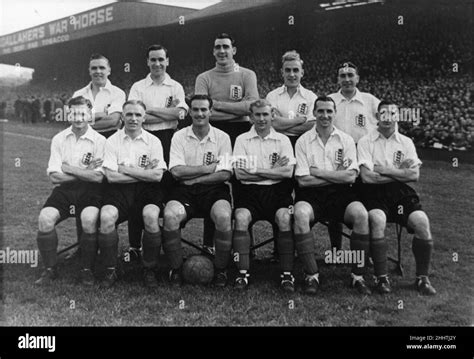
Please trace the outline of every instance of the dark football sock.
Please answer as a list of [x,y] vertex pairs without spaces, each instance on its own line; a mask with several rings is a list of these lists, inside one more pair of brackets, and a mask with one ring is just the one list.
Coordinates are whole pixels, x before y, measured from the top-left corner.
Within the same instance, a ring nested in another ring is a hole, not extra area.
[[232,245],[232,230],[223,232],[216,229],[214,234],[215,252],[215,257],[214,264],[217,269],[226,269],[229,262]]
[[295,248],[292,231],[278,231],[277,242],[278,251],[280,259],[280,264],[282,271],[286,272],[290,272],[293,270],[294,258],[294,248]]
[[203,245],[210,247],[214,247],[214,238],[215,226],[213,221],[209,218],[205,218],[203,222]]
[[369,234],[358,234],[353,231],[351,235],[350,244],[351,250],[354,251],[354,250],[362,252],[362,254],[364,257],[364,266],[361,267],[357,262],[352,265],[352,273],[356,275],[361,275],[365,274],[368,257],[368,254],[370,245],[369,238],[370,238]]
[[250,236],[248,231],[244,231],[234,230],[233,235],[233,243],[234,257],[236,261],[236,265],[239,270],[249,270],[249,263],[250,241]]
[[177,269],[181,267],[183,262],[182,250],[181,241],[181,230],[180,229],[173,231],[169,231],[163,230],[163,248],[166,254],[172,269]]
[[433,250],[433,240],[424,240],[414,237],[413,236],[412,249],[415,258],[416,268],[416,276],[428,276],[430,263]]
[[388,271],[387,255],[388,245],[384,236],[380,238],[372,238],[370,244],[370,248],[372,257],[374,264],[374,274],[378,277],[383,275],[387,275]]
[[314,274],[318,272],[318,267],[315,256],[315,252],[314,237],[312,232],[308,232],[303,234],[295,234],[295,244],[298,254],[298,255],[302,262],[306,274],[310,275]]
[[55,227],[52,231],[48,232],[44,232],[38,231],[37,236],[37,244],[45,267],[48,268],[54,267],[57,263],[57,253],[58,239]]
[[143,248],[143,254],[142,258],[144,267],[147,268],[153,268],[157,266],[160,253],[162,240],[161,236],[161,232],[159,231],[155,233],[151,233],[145,230],[143,236],[142,242]]
[[118,234],[116,228],[111,232],[106,234],[102,233],[99,233],[98,238],[98,244],[104,265],[107,268],[115,268],[117,264],[118,247],[119,239]]
[[81,265],[83,269],[93,269],[97,253],[98,247],[98,234],[96,233],[89,234],[89,233],[82,232],[79,244],[81,252]]

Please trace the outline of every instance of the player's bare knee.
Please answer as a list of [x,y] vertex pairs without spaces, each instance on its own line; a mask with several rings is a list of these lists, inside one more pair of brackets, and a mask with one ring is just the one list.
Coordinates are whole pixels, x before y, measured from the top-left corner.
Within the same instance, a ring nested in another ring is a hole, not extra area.
[[144,225],[146,231],[153,233],[157,232],[159,229],[159,214],[160,212],[158,207],[153,205],[149,205],[151,206],[145,206],[142,213],[143,217]]
[[410,227],[414,230],[415,236],[421,239],[431,239],[431,234],[430,229],[429,220],[425,212],[421,211],[417,211],[410,214],[408,219],[408,223]]
[[278,210],[275,217],[275,221],[277,225],[281,231],[287,231],[291,230],[291,216],[288,210],[284,209],[286,210]]
[[42,232],[49,232],[53,230],[57,221],[57,217],[53,211],[48,211],[47,209],[43,209],[40,213],[38,219],[38,223],[39,231]]
[[235,212],[234,216],[235,220],[235,225],[237,230],[247,230],[251,221],[251,217],[250,213],[246,210],[241,209],[237,209]]
[[81,219],[82,229],[87,233],[95,233],[97,230],[99,212],[96,208],[96,210],[92,210],[88,211],[87,209],[83,210],[80,217]]
[[215,222],[216,228],[217,229],[221,231],[227,231],[231,229],[231,220],[232,214],[231,216],[231,211],[223,210],[217,210],[212,213],[211,217],[213,217]]
[[180,221],[178,211],[177,209],[167,205],[163,213],[164,228],[169,231],[177,230],[178,229],[180,225]]
[[111,206],[103,206],[100,212],[100,231],[103,233],[108,233],[112,232],[115,227],[115,224],[118,218],[118,210],[115,208]]
[[309,225],[311,214],[305,206],[295,206],[294,212],[294,216],[295,224],[299,225],[308,223]]
[[369,213],[369,217],[370,229],[373,237],[379,238],[384,236],[386,225],[386,216],[384,212],[380,210],[371,210]]

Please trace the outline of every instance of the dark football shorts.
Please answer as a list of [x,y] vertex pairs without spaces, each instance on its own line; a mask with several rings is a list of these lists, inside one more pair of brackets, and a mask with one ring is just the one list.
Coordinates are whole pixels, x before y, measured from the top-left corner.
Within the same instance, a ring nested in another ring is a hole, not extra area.
[[387,222],[394,222],[402,224],[406,227],[408,222],[408,218],[411,213],[418,210],[422,210],[419,197],[415,190],[406,184],[399,182],[392,182],[384,184],[364,184],[359,187],[359,194],[365,207],[369,211],[373,209],[380,209],[386,214]]
[[62,184],[54,188],[52,193],[47,200],[43,207],[43,208],[50,207],[56,208],[60,213],[60,221],[70,217],[79,217],[83,209],[90,206],[101,209],[103,198],[103,187],[102,183],[96,183],[80,181],[76,181],[74,182]]
[[299,201],[304,201],[309,203],[313,209],[315,221],[325,220],[336,221],[344,224],[344,216],[347,206],[351,203],[359,200],[357,194],[352,189],[350,185],[342,184],[334,184],[326,186],[302,188],[300,187],[296,188],[295,204]]
[[163,208],[163,194],[159,183],[151,182],[135,182],[137,183],[117,184],[108,184],[104,192],[103,205],[111,205],[117,208],[119,212],[118,224],[125,221],[129,218],[129,216],[137,213],[141,214],[143,209],[146,205],[151,204],[158,206],[162,212]]
[[234,208],[244,208],[250,211],[252,218],[252,224],[258,220],[266,220],[272,223],[275,222],[275,213],[281,208],[288,208],[293,205],[292,189],[285,181],[273,185],[243,184],[233,187]]
[[229,187],[226,183],[221,183],[219,184],[203,184],[185,185],[179,184],[173,189],[169,197],[167,197],[167,202],[174,200],[179,202],[184,206],[186,211],[186,222],[195,217],[200,218],[210,218],[210,211],[215,202],[219,200],[225,200],[231,203],[231,199]]

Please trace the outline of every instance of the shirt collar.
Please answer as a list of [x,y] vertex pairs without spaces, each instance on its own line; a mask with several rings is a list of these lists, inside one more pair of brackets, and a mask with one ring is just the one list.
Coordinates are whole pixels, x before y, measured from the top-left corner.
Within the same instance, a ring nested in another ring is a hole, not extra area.
[[[109,91],[110,93],[112,89],[112,85],[110,81],[110,80],[107,79],[104,87],[100,87],[100,91],[104,90],[104,89]],[[91,81],[87,87],[87,89],[90,91],[92,91],[92,83]]]
[[389,140],[393,139],[398,142],[401,143],[401,138],[400,134],[396,129],[395,132],[388,138],[387,138],[383,135],[376,129],[370,134],[370,137],[371,141],[374,141],[378,139],[379,138],[387,140]]
[[[316,129],[316,123],[310,131],[310,142],[317,140],[318,137],[320,137]],[[333,125],[333,130],[330,135],[330,137],[337,136],[341,139],[342,139],[342,132]]]
[[[300,84],[301,85],[298,85],[296,93],[299,93],[302,97],[306,97],[304,95],[306,89]],[[279,94],[282,95],[286,93],[288,93],[287,86],[283,85],[282,85],[279,90]]]
[[[170,86],[171,86],[171,79],[167,72],[166,74],[165,72],[165,76],[163,81],[160,85],[156,85],[159,86],[163,85]],[[150,72],[145,79],[145,82],[146,86],[151,86],[155,84],[155,83],[151,77],[151,76]]]
[[342,94],[342,90],[337,91],[339,95],[339,99],[338,103],[345,101],[349,102],[353,101],[357,101],[363,104],[365,104],[360,91],[356,88],[356,92],[354,96],[349,100],[347,100],[345,96]]
[[[213,126],[209,125],[210,127],[209,133],[203,139],[203,140],[208,141],[210,141],[214,143],[217,143],[216,138],[216,134]],[[188,126],[186,130],[186,137],[190,137],[195,139],[200,142],[202,141],[195,135],[192,129],[192,125],[190,126]]]
[[[252,139],[256,137],[261,138],[258,134],[256,130],[254,125],[253,124],[251,128],[248,132],[247,140],[248,139]],[[278,140],[277,133],[272,126],[270,129],[270,132],[263,140],[271,139],[276,140]]]
[[[81,136],[80,135],[80,139],[87,139],[93,142],[94,142],[94,139],[93,132],[90,126],[88,124],[86,132]],[[67,137],[72,135],[75,136],[74,132],[72,130],[72,126],[71,126],[67,129],[66,136]]]
[[132,139],[125,131],[125,129],[119,130],[123,132],[122,133],[121,136],[123,140],[126,140],[127,138],[132,141],[135,141],[141,140],[146,144],[148,145],[148,138],[147,133],[142,127],[141,132],[141,134],[134,139],[132,140]]

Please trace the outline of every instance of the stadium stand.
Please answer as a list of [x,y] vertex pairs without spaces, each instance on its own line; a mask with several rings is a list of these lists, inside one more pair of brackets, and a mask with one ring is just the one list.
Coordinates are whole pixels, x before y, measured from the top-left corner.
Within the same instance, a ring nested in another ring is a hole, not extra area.
[[[318,94],[337,91],[335,64],[349,60],[359,66],[361,81],[358,87],[380,98],[391,97],[404,108],[419,109],[419,121],[400,123],[400,131],[413,138],[418,147],[466,151],[472,151],[474,143],[473,105],[471,99],[473,85],[472,68],[472,35],[470,31],[472,20],[464,4],[428,3],[421,1],[412,2],[388,1],[383,5],[378,4],[334,11],[318,10],[317,2],[263,1],[262,6],[249,9],[228,0],[198,12],[191,13],[187,25],[177,29],[177,22],[165,23],[159,36],[153,35],[148,28],[139,33],[143,36],[138,45],[160,42],[169,47],[172,62],[168,72],[183,85],[187,96],[192,96],[196,76],[209,67],[213,60],[210,48],[203,48],[202,44],[209,44],[217,30],[229,32],[237,39],[237,63],[256,71],[260,96],[264,97],[269,91],[281,85],[280,56],[285,50],[296,49],[304,60],[305,75],[303,85]],[[75,88],[81,87],[88,79],[84,62],[74,61],[66,75],[58,73],[36,78],[28,85],[12,88],[0,87],[0,103],[5,103],[2,110],[7,117],[23,122],[54,121],[55,110],[63,105]],[[143,77],[147,70],[141,55],[134,52],[128,56],[133,71],[121,71],[123,57],[114,62],[113,55],[107,54],[112,60],[111,82],[128,92],[133,82]],[[294,13],[299,26],[288,26],[288,19]],[[100,52],[100,43],[93,48]],[[402,15],[404,24],[399,24]]]

